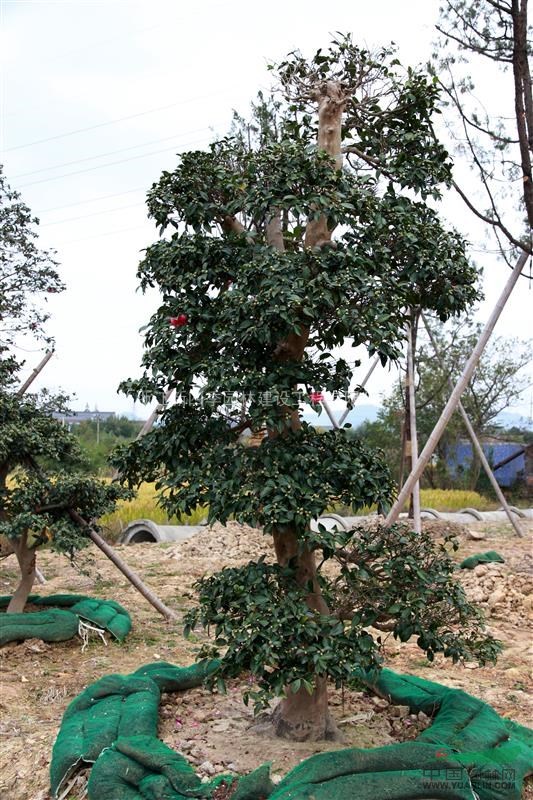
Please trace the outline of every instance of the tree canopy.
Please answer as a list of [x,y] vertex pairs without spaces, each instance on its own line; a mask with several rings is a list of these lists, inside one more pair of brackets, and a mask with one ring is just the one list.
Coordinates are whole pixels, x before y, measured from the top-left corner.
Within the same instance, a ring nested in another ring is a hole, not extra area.
[[[276,732],[297,737],[332,735],[324,681],[353,679],[354,667],[375,665],[379,648],[357,615],[345,623],[329,613],[327,580],[316,568],[315,551],[328,560],[340,545],[337,537],[311,531],[311,520],[339,500],[356,509],[374,501],[384,506],[391,501],[394,485],[382,456],[340,431],[319,434],[300,417],[303,403],[316,408],[321,392],[348,391],[353,367],[334,350],[347,341],[379,354],[383,362],[399,357],[410,305],[422,307],[445,319],[466,309],[476,296],[476,269],[468,262],[462,237],[443,225],[431,204],[451,177],[451,162],[430,127],[438,92],[435,81],[421,70],[402,69],[391,49],[374,54],[357,47],[348,36],[339,36],[330,47],[307,60],[297,51],[274,69],[282,98],[277,107],[266,104],[254,121],[259,135],[226,137],[206,150],[184,153],[174,171],[164,173],[148,194],[148,211],[165,236],[148,248],[138,270],[141,288],[158,287],[162,303],[145,328],[144,375],[124,383],[121,388],[145,403],[175,388],[179,400],[163,412],[160,425],[121,453],[116,464],[132,486],[143,480],[156,481],[169,514],[189,513],[198,503],[209,505],[210,520],[236,520],[261,527],[273,537],[278,565],[259,562],[235,573],[225,572],[200,585],[201,620],[221,627],[220,647],[231,641],[219,678],[247,667],[259,683],[258,703],[291,687],[276,713]],[[258,625],[265,633],[285,631],[269,650],[261,649]],[[249,428],[260,446],[246,446],[240,435]],[[487,657],[481,639],[464,650]],[[422,635],[421,647],[451,650]],[[313,641],[313,664],[304,656]]]
[[16,554],[21,572],[20,583],[8,607],[9,612],[22,611],[35,578],[36,552],[40,545],[50,543],[54,549],[71,554],[88,541],[85,533],[73,517],[73,511],[89,519],[96,518],[113,509],[115,500],[126,493],[121,487],[102,483],[84,474],[86,463],[75,437],[50,416],[66,399],[43,392],[37,394],[23,393],[15,388],[21,367],[14,348],[17,335],[29,333],[51,345],[44,326],[47,316],[39,307],[38,301],[43,292],[60,291],[63,287],[51,255],[36,246],[35,220],[18,195],[9,188],[0,173],[2,205],[0,211],[0,284],[1,288],[0,349],[0,535],[7,537],[8,545]]

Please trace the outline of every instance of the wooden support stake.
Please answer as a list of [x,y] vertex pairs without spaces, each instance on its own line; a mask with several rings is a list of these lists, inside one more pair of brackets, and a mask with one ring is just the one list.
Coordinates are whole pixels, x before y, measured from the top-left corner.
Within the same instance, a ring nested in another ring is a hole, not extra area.
[[[512,526],[519,537],[523,537],[523,533],[509,506],[486,457],[465,409],[461,401],[458,401],[458,408],[468,433],[482,465],[501,505],[507,515]],[[444,370],[446,371],[442,355],[440,351],[428,324],[422,313],[422,319],[424,324],[437,359]],[[447,382],[453,390],[453,383],[449,374],[447,374]]]
[[[371,365],[360,386],[361,390],[365,388],[366,384],[371,376],[379,361],[379,356],[375,356],[375,357]],[[349,413],[351,409],[347,408],[339,420],[337,427],[343,426],[342,425]]]
[[20,387],[16,392],[16,396],[19,397],[23,396],[24,394],[52,357],[55,351],[51,350],[52,351],[47,351],[45,355],[41,361],[26,380]]
[[101,536],[93,529],[89,523],[85,520],[74,509],[69,509],[69,515],[80,527],[84,528],[93,542],[113,563],[150,604],[169,621],[177,618],[176,613],[165,605],[144,583],[136,573],[130,568]]
[[339,429],[340,426],[336,419],[332,409],[331,408],[328,401],[324,397],[321,402],[332,424],[335,429]]
[[[415,465],[418,459],[418,449],[416,415],[414,377],[413,327],[410,324],[407,331],[407,382],[409,409],[410,431],[411,464]],[[420,483],[418,479],[414,484],[412,493],[413,503],[413,525],[415,533],[421,533],[420,494]]]
[[142,428],[138,434],[136,438],[139,439],[150,431],[158,417],[165,408],[167,403],[171,396],[174,390],[170,389],[166,391],[163,402],[158,404],[154,410],[144,424]]
[[421,476],[423,471],[430,459],[461,397],[477,366],[480,357],[489,339],[511,293],[530,255],[524,251],[519,258],[487,322],[444,409],[435,427],[397,498],[385,520],[385,525],[389,526],[396,522],[402,509],[416,482]]

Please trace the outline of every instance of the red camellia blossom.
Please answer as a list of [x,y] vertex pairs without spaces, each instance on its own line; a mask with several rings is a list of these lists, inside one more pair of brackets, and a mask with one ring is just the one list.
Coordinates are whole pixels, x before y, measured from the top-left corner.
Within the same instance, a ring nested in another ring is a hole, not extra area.
[[186,314],[181,313],[176,317],[171,317],[169,321],[171,326],[176,327],[181,327],[188,322],[188,318]]
[[318,403],[322,401],[323,401],[324,397],[322,392],[318,391],[313,391],[315,392],[311,392],[310,397],[312,403]]

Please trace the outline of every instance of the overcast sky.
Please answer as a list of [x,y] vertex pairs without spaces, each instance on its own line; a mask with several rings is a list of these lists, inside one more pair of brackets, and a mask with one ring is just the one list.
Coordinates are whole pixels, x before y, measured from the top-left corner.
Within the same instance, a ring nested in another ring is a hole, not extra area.
[[[1,156],[7,179],[39,218],[41,246],[56,248],[67,291],[50,301],[50,331],[56,338],[57,352],[43,374],[40,384],[77,394],[76,406],[131,413],[134,409],[131,400],[115,393],[120,380],[138,374],[142,342],[139,332],[158,300],[137,293],[136,269],[143,249],[157,237],[154,225],[146,219],[144,194],[164,169],[174,169],[178,150],[204,147],[214,135],[227,132],[233,108],[245,114],[258,89],[270,86],[266,65],[296,48],[309,52],[326,45],[335,31],[351,31],[357,42],[370,46],[397,42],[403,64],[425,62],[430,53],[438,7],[437,0],[377,0],[373,3],[356,0],[331,0],[326,4],[299,0],[252,3],[241,0],[196,0],[195,4],[165,0],[0,0],[1,20],[2,97]],[[509,273],[493,256],[480,254],[480,229],[455,200],[446,204],[447,214],[473,242],[474,258],[485,267],[484,289],[487,297],[477,316],[486,319]],[[522,279],[498,325],[496,334],[523,337],[531,334],[533,294]],[[396,373],[375,371],[367,402],[377,403]],[[499,107],[505,102],[504,82],[491,83],[488,90]],[[528,417],[531,394],[529,390],[514,410]],[[39,360],[39,352],[26,353],[28,369]]]

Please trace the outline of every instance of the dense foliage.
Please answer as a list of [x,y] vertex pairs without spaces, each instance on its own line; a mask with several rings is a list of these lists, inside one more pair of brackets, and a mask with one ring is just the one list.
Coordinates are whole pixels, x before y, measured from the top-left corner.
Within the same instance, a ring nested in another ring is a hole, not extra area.
[[223,656],[221,669],[211,681],[224,691],[224,680],[249,670],[255,685],[245,693],[245,703],[252,699],[256,712],[266,707],[272,694],[280,695],[286,687],[295,693],[302,686],[312,692],[310,676],[316,672],[326,674],[337,685],[356,685],[365,670],[381,664],[381,637],[370,636],[369,627],[387,632],[403,642],[416,635],[418,644],[430,662],[438,652],[455,661],[464,660],[484,662],[494,660],[501,645],[491,637],[479,636],[484,624],[482,614],[469,602],[454,575],[456,567],[448,546],[456,549],[457,544],[451,537],[440,543],[426,533],[416,534],[407,525],[397,525],[388,529],[378,526],[371,529],[361,527],[347,533],[320,531],[313,544],[322,552],[321,568],[327,565],[327,576],[321,575],[324,594],[333,613],[329,615],[311,613],[306,601],[306,591],[296,585],[294,569],[260,561],[235,568],[227,568],[215,575],[198,581],[199,606],[187,613],[186,633],[199,624],[212,628],[215,643],[202,646],[200,656]]
[[[157,287],[162,303],[145,328],[144,375],[124,383],[122,388],[140,401],[160,399],[169,388],[176,390],[178,401],[163,412],[159,426],[123,451],[116,461],[130,485],[155,480],[170,514],[186,513],[199,503],[209,506],[210,521],[233,519],[261,526],[274,537],[279,566],[254,565],[201,582],[202,624],[216,624],[229,649],[225,662],[230,672],[246,665],[261,679],[264,692],[280,693],[285,682],[293,685],[298,696],[320,676],[345,677],[351,666],[375,663],[375,649],[361,622],[344,624],[327,614],[328,589],[315,571],[315,552],[328,547],[325,533],[311,535],[309,522],[338,500],[356,509],[373,502],[386,507],[394,488],[381,454],[348,437],[345,430],[320,435],[301,419],[301,405],[318,406],[321,392],[343,393],[350,389],[353,365],[334,350],[342,344],[364,345],[384,362],[399,357],[411,305],[430,310],[443,320],[466,309],[476,296],[476,272],[465,256],[465,244],[455,232],[445,228],[426,198],[438,199],[441,185],[450,181],[451,167],[447,154],[434,137],[430,123],[437,96],[436,84],[421,71],[402,70],[390,50],[373,55],[356,47],[348,37],[342,37],[308,61],[296,52],[276,69],[284,101],[263,104],[255,119],[257,136],[237,135],[215,142],[208,150],[185,153],[174,171],[164,173],[148,194],[148,211],[165,236],[148,248],[138,271],[142,289]],[[274,655],[267,657],[257,625],[273,639]],[[256,446],[248,446],[240,434],[251,429]],[[295,674],[295,653],[309,652]],[[261,662],[275,670],[270,677],[261,674]],[[342,153],[350,160],[341,169]]]
[[85,475],[87,465],[74,436],[50,415],[65,402],[65,397],[55,397],[44,391],[37,395],[16,390],[21,366],[14,354],[17,336],[29,333],[50,343],[43,328],[48,315],[36,310],[35,303],[43,292],[59,292],[63,287],[50,254],[37,248],[33,226],[37,222],[15,192],[10,190],[0,173],[0,295],[0,533],[4,538],[1,550],[14,551],[20,565],[21,581],[7,611],[22,611],[35,576],[36,548],[48,542],[54,549],[71,554],[87,542],[86,532],[72,516],[76,513],[89,520],[113,509],[116,499],[129,495],[121,486],[105,484]]
[[87,471],[93,474],[110,474],[109,459],[110,455],[117,446],[134,440],[142,427],[142,423],[123,417],[111,417],[102,421],[90,420],[85,420],[72,426],[71,431],[78,441],[87,463]]
[[38,248],[36,227],[38,220],[32,216],[30,209],[23,203],[18,193],[10,188],[5,179],[0,164],[0,345],[10,346],[18,335],[30,332],[35,337],[45,338],[44,325],[49,315],[42,309],[42,301],[47,299],[45,295],[62,291],[64,287],[57,272],[57,263],[54,259],[54,253]]

